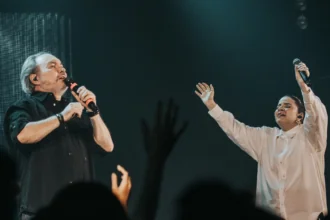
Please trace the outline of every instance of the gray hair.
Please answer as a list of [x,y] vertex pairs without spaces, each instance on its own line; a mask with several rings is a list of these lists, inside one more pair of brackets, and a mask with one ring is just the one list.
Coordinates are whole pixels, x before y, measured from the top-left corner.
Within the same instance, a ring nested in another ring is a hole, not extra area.
[[38,66],[36,61],[37,57],[42,56],[40,55],[48,54],[53,55],[47,52],[40,52],[29,56],[25,61],[23,64],[20,75],[20,78],[22,89],[25,93],[30,94],[34,91],[34,85],[31,81],[30,79],[30,75],[36,73],[37,69]]

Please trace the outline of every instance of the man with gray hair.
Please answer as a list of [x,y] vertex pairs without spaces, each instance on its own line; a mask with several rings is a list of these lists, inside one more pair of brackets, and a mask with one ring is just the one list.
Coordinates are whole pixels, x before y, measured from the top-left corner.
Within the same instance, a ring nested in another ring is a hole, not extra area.
[[94,113],[85,103],[88,99],[96,103],[96,96],[83,86],[79,87],[78,94],[72,93],[77,102],[71,102],[63,96],[68,89],[64,82],[67,75],[66,71],[59,59],[49,53],[41,52],[28,57],[23,64],[20,77],[23,91],[29,95],[10,106],[5,115],[4,124],[5,136],[11,151],[16,153],[19,167],[21,189],[19,215],[19,219],[31,219],[38,209],[48,204],[56,192],[68,184],[80,181],[89,181],[93,179],[90,153],[94,151],[101,153],[113,151],[114,145],[110,133],[99,113]]

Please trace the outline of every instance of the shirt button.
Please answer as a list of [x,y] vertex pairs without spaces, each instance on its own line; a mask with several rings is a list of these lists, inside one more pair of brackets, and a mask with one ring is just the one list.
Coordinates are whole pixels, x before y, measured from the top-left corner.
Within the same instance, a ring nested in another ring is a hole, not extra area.
[[87,161],[87,157],[84,157],[84,160]]
[[67,129],[67,126],[65,124],[64,129]]
[[53,103],[53,106],[56,106],[56,103]]
[[70,156],[73,154],[70,152],[67,154]]
[[72,184],[74,182],[70,181],[69,184]]

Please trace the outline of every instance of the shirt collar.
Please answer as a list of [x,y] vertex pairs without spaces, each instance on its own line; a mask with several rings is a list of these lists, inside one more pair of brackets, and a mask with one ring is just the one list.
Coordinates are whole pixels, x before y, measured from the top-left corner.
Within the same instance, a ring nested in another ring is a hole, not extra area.
[[35,92],[34,92],[30,95],[35,98],[41,102],[42,102],[50,95],[52,95],[52,93],[42,92],[37,91]]
[[302,125],[298,125],[288,131],[286,131],[280,130],[276,136],[279,137],[286,137],[293,138],[297,133],[300,129]]
[[[34,92],[30,95],[38,100],[38,101],[43,102],[49,97],[52,97],[55,101],[55,98],[52,93],[46,92],[34,91],[36,92]],[[69,98],[67,94],[64,94],[61,99],[61,101],[68,102],[69,100]]]

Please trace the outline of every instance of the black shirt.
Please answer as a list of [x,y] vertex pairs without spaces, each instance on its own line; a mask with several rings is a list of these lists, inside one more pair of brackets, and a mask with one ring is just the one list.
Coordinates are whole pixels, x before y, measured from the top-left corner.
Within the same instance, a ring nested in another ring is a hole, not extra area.
[[19,101],[14,104],[7,110],[4,121],[4,126],[5,136],[11,151],[15,152],[20,169],[21,198],[20,201],[20,212],[35,213],[40,208],[48,204],[56,192],[68,184],[77,181],[89,181],[93,179],[92,166],[90,152],[95,150],[97,152],[105,152],[101,147],[96,144],[93,138],[93,130],[90,120],[84,111],[81,118],[75,117],[62,125],[49,134],[39,142],[34,144],[22,144],[18,141],[17,136],[27,123],[42,120],[62,111],[69,103],[69,99],[63,98],[58,102],[51,93],[35,92],[30,96]]

